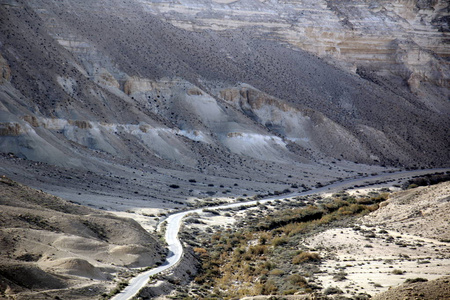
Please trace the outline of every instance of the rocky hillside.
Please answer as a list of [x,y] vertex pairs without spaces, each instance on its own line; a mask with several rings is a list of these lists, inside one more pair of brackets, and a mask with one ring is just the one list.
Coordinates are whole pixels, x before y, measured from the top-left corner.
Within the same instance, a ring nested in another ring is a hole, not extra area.
[[449,289],[450,278],[447,276],[436,279],[430,282],[417,280],[417,282],[407,283],[391,290],[376,296],[372,299],[377,300],[390,300],[405,299],[415,297],[421,297],[424,299],[448,299],[450,296],[450,287]]
[[[448,47],[449,39],[449,5],[447,1],[437,0],[358,1],[350,0],[331,1],[327,0],[277,1],[216,1],[204,0],[195,2],[194,6],[192,1],[142,1],[148,10],[161,15],[175,26],[189,30],[196,31],[207,29],[222,31],[239,28],[252,28],[259,36],[275,38],[292,46],[307,50],[366,78],[383,77],[395,78],[406,81],[412,90],[423,95],[430,85],[449,88],[449,68],[448,59],[450,52]],[[448,95],[449,91],[441,90]]]
[[117,274],[126,271],[130,268],[151,266],[162,261],[165,251],[158,241],[133,220],[120,218],[113,215],[68,202],[60,198],[27,187],[2,176],[0,180],[0,208],[2,212],[0,218],[0,298],[15,294],[15,299],[57,299],[52,296],[68,297],[72,299],[90,299],[108,291],[113,285]]
[[[283,199],[240,208],[209,209],[187,216],[180,237],[184,242],[192,247],[202,264],[191,285],[172,292],[171,298],[208,299],[212,298],[269,299],[448,299],[449,286],[448,268],[450,261],[450,238],[448,210],[450,206],[450,181],[437,184],[392,192],[386,188],[379,189],[367,188]],[[157,292],[160,285],[154,282],[149,289]],[[172,282],[181,281],[182,277],[178,274]]]
[[256,1],[166,1],[120,0],[104,1],[0,0],[0,149],[4,154],[0,170],[11,177],[55,193],[99,206],[144,206],[159,201],[172,208],[183,202],[186,198],[266,193],[283,190],[303,184],[307,187],[382,170],[379,166],[406,167],[426,167],[447,166],[450,159],[448,129],[450,125],[448,47],[448,5],[443,1]]

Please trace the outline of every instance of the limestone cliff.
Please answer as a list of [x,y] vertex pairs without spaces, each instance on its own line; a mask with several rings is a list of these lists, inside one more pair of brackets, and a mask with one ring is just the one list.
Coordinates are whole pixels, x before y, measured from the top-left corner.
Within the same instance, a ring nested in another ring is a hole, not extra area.
[[[177,207],[192,198],[216,195],[269,193],[304,184],[309,187],[390,167],[397,168],[448,166],[450,159],[448,129],[450,125],[449,87],[448,4],[444,1],[312,1],[268,1],[250,0],[234,1],[62,0],[0,1],[0,127],[1,171],[96,206],[102,198],[106,207],[148,206],[155,202],[170,207]],[[95,197],[84,197],[80,190],[94,193]],[[61,182],[56,179],[64,180],[65,191],[60,191]]]
[[392,73],[408,81],[412,90],[416,92],[420,91],[420,82],[428,82],[438,86],[449,88],[450,84],[449,46],[450,36],[449,32],[450,4],[444,0],[405,0],[389,1],[383,0],[375,1],[335,0],[263,1],[219,1],[203,0],[193,5],[191,1],[144,1],[148,9],[162,15],[174,25],[190,30],[198,31],[208,29],[224,32],[231,29],[244,29],[249,28],[262,37],[283,41],[291,45],[314,53],[353,72],[362,67],[369,66],[380,74]]

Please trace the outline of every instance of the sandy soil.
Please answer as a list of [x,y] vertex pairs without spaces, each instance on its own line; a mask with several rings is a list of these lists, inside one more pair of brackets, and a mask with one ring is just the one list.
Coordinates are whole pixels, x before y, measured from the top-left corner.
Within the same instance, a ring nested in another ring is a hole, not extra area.
[[158,241],[133,220],[117,217],[111,214],[71,203],[57,197],[27,187],[1,176],[0,181],[0,251],[0,298],[13,296],[17,299],[48,299],[56,295],[69,299],[92,299],[110,291],[116,284],[116,280],[120,280],[144,267],[151,266],[161,261],[164,250]]
[[349,228],[337,228],[331,229],[305,240],[305,244],[314,249],[319,250],[326,259],[321,265],[322,274],[318,274],[318,279],[324,288],[331,287],[337,287],[348,295],[354,295],[362,292],[374,295],[401,284],[407,279],[422,278],[432,280],[449,274],[450,266],[450,244],[448,243],[449,225],[447,212],[450,207],[449,196],[450,183],[444,183],[435,186],[423,187],[395,193],[383,204],[381,208],[360,220],[360,226]]
[[393,300],[416,299],[430,299],[443,300],[450,299],[450,276],[446,276],[432,281],[426,282],[408,283],[375,296],[373,299],[376,300]]
[[[380,209],[358,220],[352,227],[334,228],[304,239],[303,245],[321,253],[323,259],[320,265],[320,273],[314,274],[315,282],[323,287],[323,292],[328,288],[336,288],[342,291],[344,296],[352,297],[361,294],[376,295],[402,285],[407,280],[422,278],[430,281],[439,279],[449,274],[450,268],[450,247],[448,234],[449,218],[446,213],[449,209],[450,183],[443,183],[434,186],[422,187],[404,191],[395,188],[391,190],[396,190],[387,201],[383,202]],[[244,210],[225,211],[220,209],[220,214],[216,214],[210,208],[186,220],[193,233],[223,227],[232,227],[235,221],[248,216]],[[349,194],[365,194],[379,190],[377,187],[350,189]],[[309,299],[302,296],[293,296],[292,299]],[[268,205],[272,210],[277,208],[272,205]],[[328,192],[321,195],[327,196]],[[411,213],[418,211],[422,213]]]

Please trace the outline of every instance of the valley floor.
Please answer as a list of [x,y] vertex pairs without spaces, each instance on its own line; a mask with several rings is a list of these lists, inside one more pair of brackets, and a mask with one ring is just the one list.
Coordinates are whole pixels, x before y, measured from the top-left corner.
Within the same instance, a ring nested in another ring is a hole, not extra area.
[[[313,234],[306,234],[296,242],[298,246],[293,248],[290,242],[285,245],[287,261],[274,260],[274,270],[268,273],[270,281],[277,276],[300,274],[319,289],[323,295],[331,298],[342,297],[349,299],[365,299],[370,296],[374,297],[403,284],[415,285],[429,281],[432,287],[435,279],[443,278],[449,274],[450,266],[450,237],[449,218],[447,212],[450,208],[450,182],[432,186],[422,187],[392,193],[387,201],[382,202],[379,209],[355,220],[348,222],[340,222],[329,228]],[[264,218],[257,207],[251,207],[246,210],[226,211],[217,211],[206,209],[198,215],[187,219],[187,224],[184,230],[194,246],[199,237],[208,232],[233,232],[236,224],[252,224],[251,218]],[[289,253],[296,248],[304,252],[318,253],[321,258],[320,263],[310,267],[312,273],[308,274],[302,266],[284,269],[283,264],[291,264]],[[350,195],[367,195],[380,190],[375,188],[347,190]],[[275,211],[286,207],[293,199],[271,203],[267,209]],[[190,288],[178,287],[174,299],[188,299]],[[312,203],[328,198],[329,192],[317,198],[312,198]],[[258,240],[249,242],[247,250],[259,244]],[[298,296],[282,296],[286,299],[304,299]],[[244,299],[269,299],[268,295]],[[244,281],[240,285],[249,287],[251,284]],[[194,284],[193,289],[198,291],[199,287]],[[425,296],[418,299],[432,299]],[[277,252],[275,245],[271,251]],[[221,288],[219,283],[216,288]]]

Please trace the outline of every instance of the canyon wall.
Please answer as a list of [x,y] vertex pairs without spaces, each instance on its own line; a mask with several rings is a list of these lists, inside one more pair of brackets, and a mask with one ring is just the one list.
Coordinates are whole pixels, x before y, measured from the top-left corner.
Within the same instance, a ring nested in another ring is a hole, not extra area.
[[[163,196],[174,201],[191,196],[207,196],[213,193],[206,182],[200,187],[193,188],[187,179],[192,174],[214,176],[230,183],[231,189],[224,188],[223,193],[233,190],[240,194],[268,189],[285,189],[300,182],[313,187],[320,179],[328,182],[358,174],[362,169],[385,167],[409,168],[447,166],[450,160],[448,130],[450,126],[448,44],[448,4],[444,1],[172,1],[116,0],[107,1],[2,0],[0,6],[0,145],[5,161],[14,164],[21,160],[42,162],[54,167],[103,172],[109,177],[112,169],[134,175],[137,167],[143,170],[143,178],[152,178],[153,198]],[[246,181],[257,186],[237,188],[235,180]],[[169,180],[180,186],[184,194],[167,187]],[[14,173],[9,167],[3,172]]]

